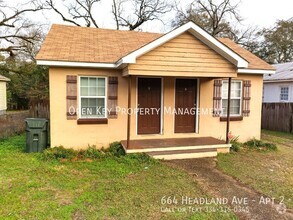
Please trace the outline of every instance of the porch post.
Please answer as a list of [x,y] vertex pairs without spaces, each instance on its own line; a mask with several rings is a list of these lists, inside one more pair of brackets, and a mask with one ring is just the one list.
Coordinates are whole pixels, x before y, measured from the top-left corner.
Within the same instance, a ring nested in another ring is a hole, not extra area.
[[[131,114],[128,113],[127,118],[127,148],[131,147],[130,146],[130,130],[131,118]],[[128,80],[128,109],[132,108],[131,107],[131,83],[132,85],[131,80],[131,75],[129,75]]]
[[229,140],[230,123],[230,109],[231,93],[231,77],[229,77],[228,82],[228,94],[227,109],[227,117],[226,132],[226,144],[229,144],[230,141]]

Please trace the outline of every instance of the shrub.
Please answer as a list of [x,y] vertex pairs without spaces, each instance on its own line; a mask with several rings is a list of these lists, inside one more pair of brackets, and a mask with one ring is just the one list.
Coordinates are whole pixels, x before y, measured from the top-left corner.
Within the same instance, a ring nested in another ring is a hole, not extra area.
[[96,146],[90,146],[85,150],[80,150],[78,156],[79,158],[84,159],[88,158],[93,159],[99,159],[104,157],[105,155],[106,154],[102,151],[96,148]]
[[258,148],[263,146],[265,144],[260,140],[258,140],[254,138],[244,143],[245,145],[246,146],[250,148]]
[[40,154],[41,159],[48,161],[53,160],[61,160],[63,161],[70,160],[74,161],[79,160],[94,160],[104,158],[108,156],[109,157],[120,157],[125,155],[126,154],[123,148],[119,142],[115,142],[110,144],[109,148],[105,149],[104,148],[100,149],[97,149],[96,146],[89,146],[87,149],[83,150],[77,150],[79,151],[69,148],[65,148],[62,146],[51,148],[44,150],[42,154]]
[[109,154],[114,156],[116,157],[125,156],[126,153],[123,148],[121,144],[119,143],[121,142],[114,142],[110,144],[109,148],[105,149],[103,149],[105,153],[109,153]]
[[238,135],[237,137],[233,137],[230,141],[231,146],[232,145],[230,149],[235,152],[238,152],[242,149],[240,148],[244,146],[243,145],[242,143],[238,141],[239,137]]
[[244,143],[244,146],[250,148],[248,149],[264,150],[277,150],[277,146],[275,144],[271,143],[264,142],[260,140],[258,140],[254,138]]
[[273,151],[277,150],[277,148],[276,144],[270,143],[265,143],[264,146],[265,148],[266,146],[267,150],[273,150]]
[[57,159],[58,160],[62,159],[66,159],[70,160],[77,157],[78,153],[79,152],[72,149],[67,149],[62,146],[58,146],[60,147],[49,148],[43,151],[42,155],[41,153],[41,158],[44,160],[53,160]]

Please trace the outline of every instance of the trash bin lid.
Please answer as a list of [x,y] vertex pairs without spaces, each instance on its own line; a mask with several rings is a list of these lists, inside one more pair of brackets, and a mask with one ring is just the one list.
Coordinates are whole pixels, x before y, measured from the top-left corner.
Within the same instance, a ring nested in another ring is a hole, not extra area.
[[25,120],[26,124],[28,128],[44,128],[48,122],[48,120],[47,119],[39,118],[28,118],[26,119]]

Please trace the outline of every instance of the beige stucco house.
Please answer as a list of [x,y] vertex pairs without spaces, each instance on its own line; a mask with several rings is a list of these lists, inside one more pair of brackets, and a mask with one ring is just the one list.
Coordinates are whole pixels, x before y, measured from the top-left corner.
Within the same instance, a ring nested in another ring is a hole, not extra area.
[[254,137],[260,139],[263,74],[276,72],[273,67],[228,39],[216,39],[196,25],[190,22],[168,33],[164,34],[89,28],[60,25],[53,25],[37,56],[37,64],[49,66],[51,146],[60,146],[82,148],[92,145],[107,147],[112,141],[121,141],[127,152],[147,152],[154,157],[167,159],[214,156],[219,152],[229,152],[229,137],[238,135],[241,142]]
[[6,83],[10,81],[11,80],[1,75],[0,76],[0,115],[5,114],[7,107],[7,96]]

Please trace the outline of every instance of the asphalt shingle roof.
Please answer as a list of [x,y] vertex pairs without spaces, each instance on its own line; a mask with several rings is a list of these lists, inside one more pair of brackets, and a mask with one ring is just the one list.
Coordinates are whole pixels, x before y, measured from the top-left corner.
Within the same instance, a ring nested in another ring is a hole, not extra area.
[[[108,63],[115,63],[121,58],[134,51],[142,47],[164,35],[165,34],[130,31],[82,27],[54,24],[48,34],[36,58],[38,60],[62,61],[79,62]],[[274,70],[272,66],[267,63],[232,41],[225,38],[218,39],[218,40],[249,62],[248,68],[251,69]]]

